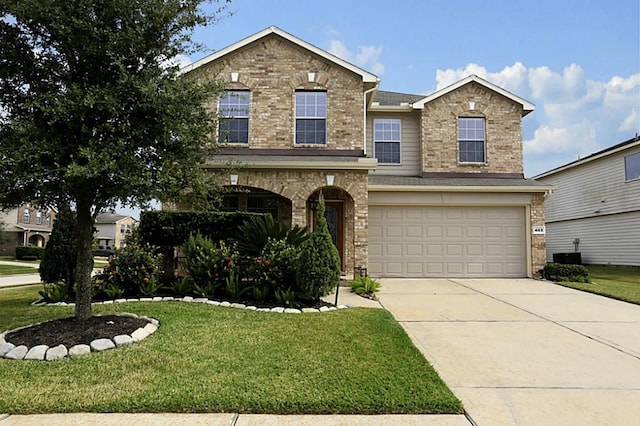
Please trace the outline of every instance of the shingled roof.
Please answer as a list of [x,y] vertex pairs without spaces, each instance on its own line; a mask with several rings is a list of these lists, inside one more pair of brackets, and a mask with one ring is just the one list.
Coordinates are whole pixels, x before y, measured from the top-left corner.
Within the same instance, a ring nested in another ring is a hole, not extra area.
[[408,94],[396,92],[384,91],[376,91],[375,97],[373,101],[378,103],[381,106],[399,106],[404,103],[411,104],[422,99],[426,96],[424,95]]

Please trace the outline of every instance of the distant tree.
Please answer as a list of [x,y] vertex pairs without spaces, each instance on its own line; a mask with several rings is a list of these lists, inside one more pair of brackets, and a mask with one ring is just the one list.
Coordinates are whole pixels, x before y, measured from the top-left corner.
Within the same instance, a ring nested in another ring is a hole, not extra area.
[[195,26],[214,23],[229,1],[207,1],[220,4],[212,15],[206,15],[200,7],[204,0],[0,0],[0,167],[0,205],[11,208],[29,200],[44,205],[73,205],[76,212],[75,231],[77,242],[75,318],[82,321],[91,317],[91,285],[93,229],[96,215],[120,202],[124,205],[145,207],[151,199],[174,200],[186,192],[197,194],[206,184],[205,174],[200,165],[214,149],[215,115],[205,106],[219,94],[220,84],[202,75],[185,77],[171,59],[200,50],[190,39]]
[[316,213],[316,228],[302,244],[300,256],[297,268],[296,279],[298,287],[302,293],[303,297],[315,300],[327,295],[334,289],[339,282],[341,266],[339,253],[333,242],[325,216],[325,205],[323,195],[320,193]]
[[75,226],[76,220],[75,215],[68,206],[60,208],[54,222],[50,238],[44,250],[44,254],[39,267],[40,276],[42,281],[46,283],[57,283],[64,282],[68,288],[69,294],[73,294],[75,281],[75,275],[77,256],[77,240],[75,236]]

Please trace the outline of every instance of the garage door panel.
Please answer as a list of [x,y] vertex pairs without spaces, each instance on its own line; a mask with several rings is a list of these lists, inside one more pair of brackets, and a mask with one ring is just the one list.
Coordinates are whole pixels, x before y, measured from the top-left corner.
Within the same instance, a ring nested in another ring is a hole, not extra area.
[[491,276],[526,276],[525,207],[423,206],[371,206],[369,218],[369,269],[372,274],[380,276],[432,276],[468,276],[472,277]]

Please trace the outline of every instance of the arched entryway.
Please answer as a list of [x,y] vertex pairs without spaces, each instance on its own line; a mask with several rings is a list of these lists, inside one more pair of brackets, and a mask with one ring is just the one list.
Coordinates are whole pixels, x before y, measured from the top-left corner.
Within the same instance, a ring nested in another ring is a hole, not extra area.
[[29,246],[38,247],[44,247],[45,243],[45,240],[43,236],[38,234],[34,234],[36,235],[31,235],[28,240],[28,244]]
[[309,196],[307,203],[308,218],[307,223],[310,223],[313,230],[315,230],[316,224],[316,210],[320,192],[322,192],[325,202],[325,218],[333,241],[339,253],[343,270],[345,266],[353,262],[353,243],[354,239],[353,232],[354,227],[353,218],[354,202],[352,197],[345,191],[337,187],[325,187],[316,191]]

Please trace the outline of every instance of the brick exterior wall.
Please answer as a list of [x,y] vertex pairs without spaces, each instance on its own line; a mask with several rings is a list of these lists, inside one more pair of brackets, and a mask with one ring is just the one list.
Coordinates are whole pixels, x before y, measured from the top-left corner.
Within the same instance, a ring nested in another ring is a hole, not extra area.
[[[546,263],[546,239],[545,235],[533,235],[533,232],[531,235],[531,264],[533,276],[539,276],[538,271],[544,267]],[[544,207],[544,194],[531,194],[530,217],[530,225],[532,229],[535,226],[545,226]]]
[[[423,172],[488,173],[523,173],[522,142],[522,131],[521,126],[522,110],[520,105],[476,83],[472,82],[426,104],[422,114],[421,129],[423,150],[422,155],[422,168]],[[457,117],[485,117],[486,144],[485,142],[486,164],[460,164],[458,160],[458,138]],[[475,102],[475,109],[469,110],[469,102]]]
[[[249,148],[294,148],[295,112],[295,89],[314,90],[327,90],[327,143],[323,146],[311,146],[318,149],[363,149],[363,99],[364,89],[361,77],[276,35],[271,35],[227,55],[219,61],[208,64],[194,71],[208,75],[217,74],[227,89],[249,89],[251,94],[249,125]],[[238,73],[238,82],[231,82],[231,73]],[[314,82],[308,82],[308,72],[315,73]],[[212,107],[218,106],[214,100]]]

